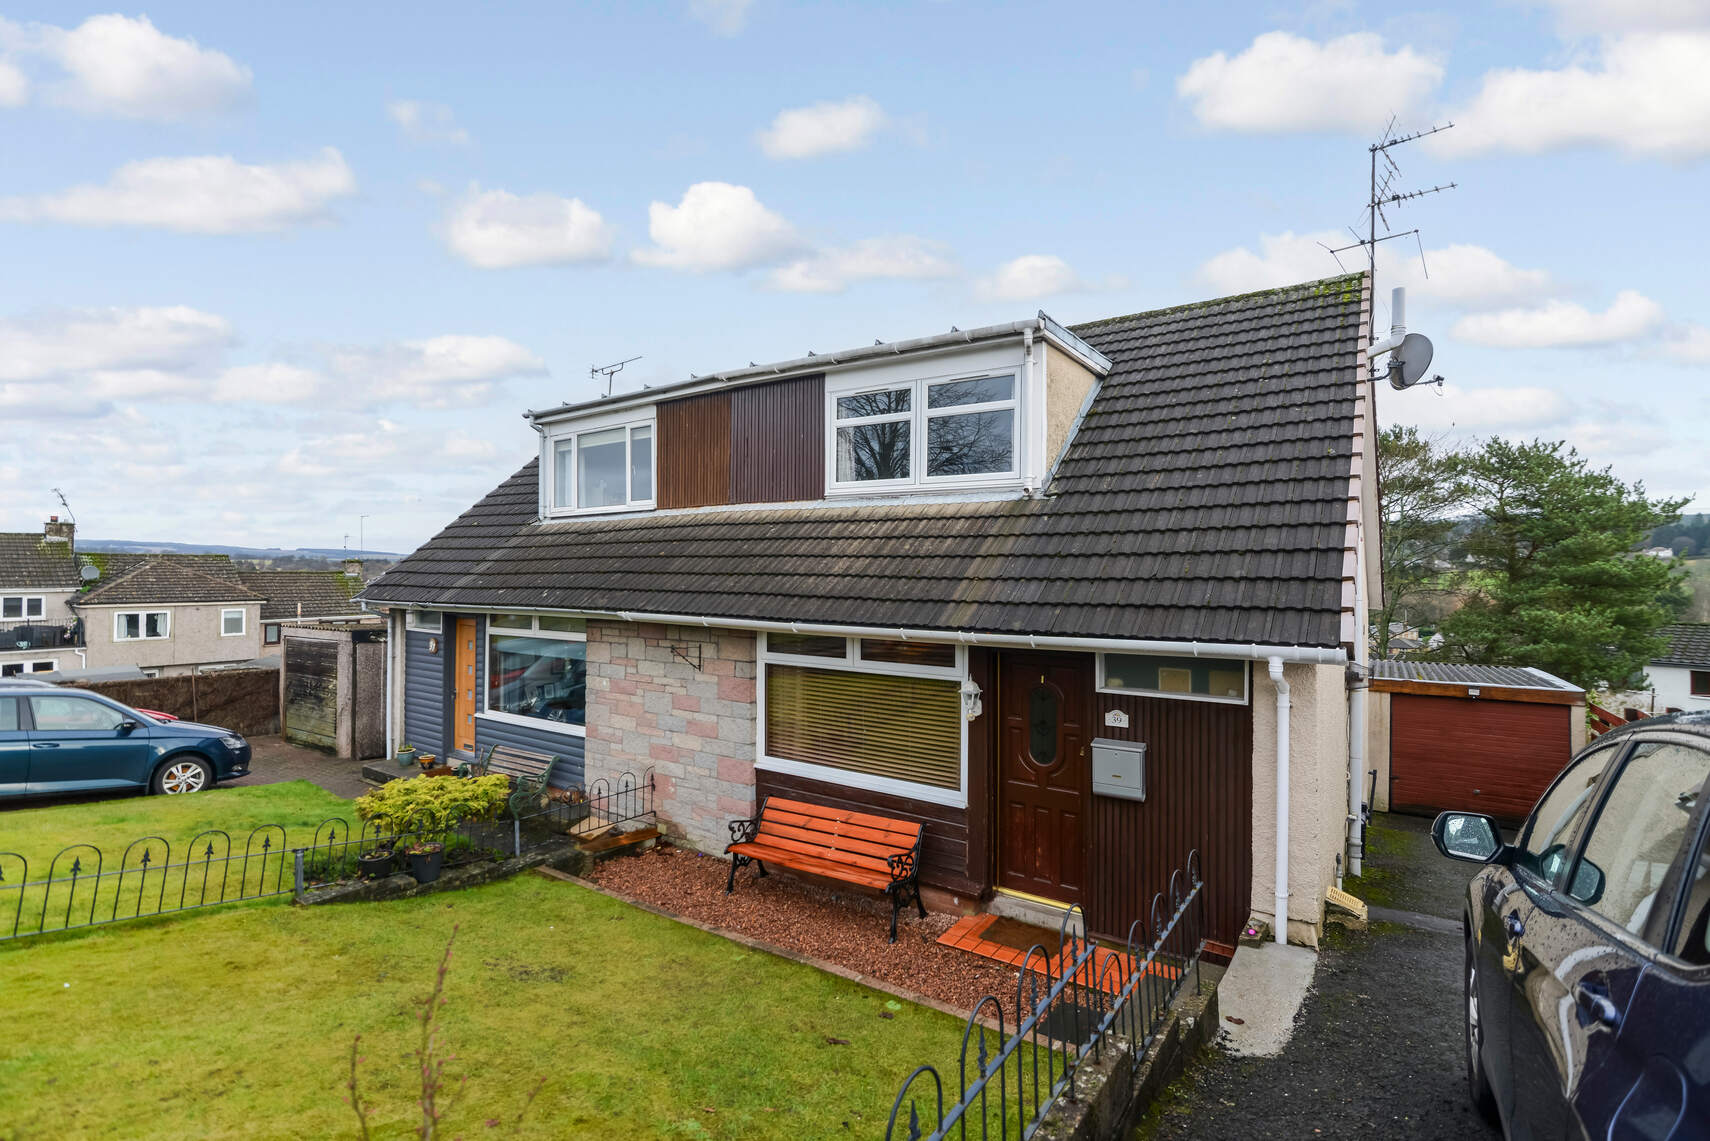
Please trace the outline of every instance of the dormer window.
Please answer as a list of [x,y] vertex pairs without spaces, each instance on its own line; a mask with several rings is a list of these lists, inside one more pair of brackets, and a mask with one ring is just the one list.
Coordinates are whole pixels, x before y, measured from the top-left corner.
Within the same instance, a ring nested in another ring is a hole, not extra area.
[[651,420],[592,428],[552,439],[552,514],[590,513],[653,508],[655,499],[653,428]]
[[874,490],[979,484],[1018,478],[1018,384],[1014,373],[949,380],[922,380],[831,395],[829,487],[833,490]]

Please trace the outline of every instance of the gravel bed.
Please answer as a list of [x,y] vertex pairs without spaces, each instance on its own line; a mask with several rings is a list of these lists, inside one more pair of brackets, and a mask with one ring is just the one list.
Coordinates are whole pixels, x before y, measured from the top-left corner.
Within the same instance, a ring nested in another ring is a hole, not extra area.
[[690,850],[661,845],[639,856],[609,860],[599,865],[589,878],[603,886],[687,919],[754,938],[853,970],[880,983],[921,994],[967,1012],[987,993],[998,996],[1011,1026],[1018,971],[934,942],[960,916],[932,913],[923,921],[911,907],[901,914],[896,944],[888,943],[889,899],[801,881],[775,871],[759,880],[751,867],[739,871],[735,893],[726,896],[728,862]]

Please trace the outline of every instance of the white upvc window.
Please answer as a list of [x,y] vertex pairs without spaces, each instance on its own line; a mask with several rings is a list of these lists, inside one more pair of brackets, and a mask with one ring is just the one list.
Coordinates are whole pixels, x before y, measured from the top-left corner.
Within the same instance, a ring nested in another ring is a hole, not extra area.
[[479,717],[579,736],[585,735],[586,701],[586,621],[557,615],[493,614],[486,620],[485,673]]
[[600,422],[548,438],[545,465],[550,470],[548,508],[552,515],[585,514],[650,509],[655,505],[656,454],[654,421],[650,418],[617,422]]
[[1099,653],[1098,658],[1098,691],[1103,693],[1134,694],[1173,699],[1245,705],[1249,699],[1249,663],[1242,660],[1117,653]]
[[221,610],[221,637],[232,637],[241,636],[246,633],[246,611],[242,608],[226,608]]
[[967,805],[966,648],[957,644],[804,634],[761,634],[757,686],[758,711],[756,769],[795,775],[837,785],[959,807]]
[[113,637],[115,641],[146,640],[162,640],[170,637],[170,610],[157,611],[115,612]]
[[24,620],[43,617],[45,613],[45,596],[27,595],[0,595],[0,620]]
[[1019,379],[1012,371],[969,376],[894,382],[856,390],[828,393],[827,487],[831,492],[871,492],[987,485],[1019,478],[1021,437]]

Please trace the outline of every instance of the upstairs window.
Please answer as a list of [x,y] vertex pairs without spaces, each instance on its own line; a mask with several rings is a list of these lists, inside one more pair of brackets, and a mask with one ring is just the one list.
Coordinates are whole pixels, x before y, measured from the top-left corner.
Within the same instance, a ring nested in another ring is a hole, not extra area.
[[839,490],[875,490],[990,482],[1018,476],[1018,404],[1016,376],[1002,375],[943,381],[917,381],[832,396],[830,487]]
[[593,429],[554,439],[552,446],[552,511],[559,514],[649,508],[655,504],[653,426],[650,422]]

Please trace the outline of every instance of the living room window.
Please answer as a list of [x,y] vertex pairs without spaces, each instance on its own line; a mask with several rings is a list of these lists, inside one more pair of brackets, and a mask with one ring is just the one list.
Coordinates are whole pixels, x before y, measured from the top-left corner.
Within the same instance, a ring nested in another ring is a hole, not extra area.
[[116,612],[114,616],[114,641],[167,639],[170,635],[170,611]]
[[878,491],[979,484],[1018,477],[1019,406],[1017,376],[1006,374],[942,380],[919,380],[830,395],[828,487],[834,491]]
[[651,420],[595,427],[551,440],[551,510],[556,514],[604,512],[651,508],[655,501],[654,429]]

